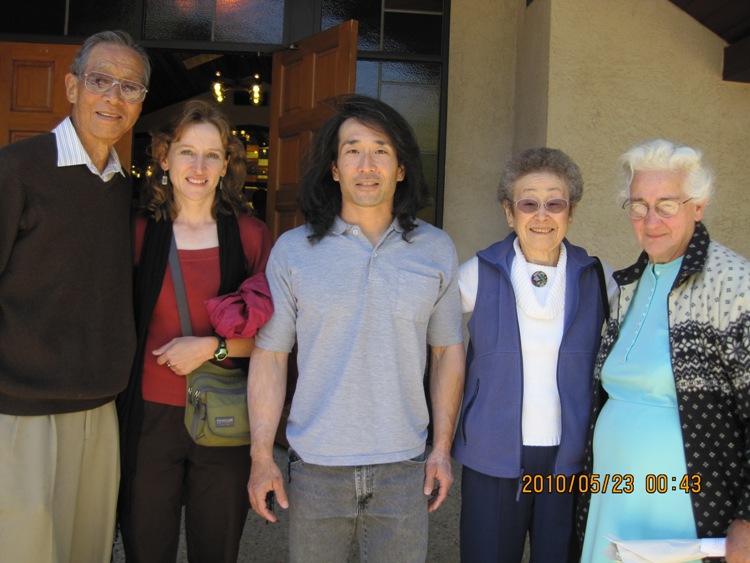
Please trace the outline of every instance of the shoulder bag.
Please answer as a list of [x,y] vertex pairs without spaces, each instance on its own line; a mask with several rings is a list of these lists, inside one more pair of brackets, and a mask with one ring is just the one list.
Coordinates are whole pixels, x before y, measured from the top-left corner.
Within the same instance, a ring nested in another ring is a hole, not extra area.
[[[187,430],[193,440],[199,445],[216,447],[249,445],[250,441],[249,422],[246,393],[247,379],[247,371],[240,368],[224,368],[210,361],[206,361],[202,365],[186,376],[186,405],[184,421]],[[169,263],[172,274],[183,336],[191,336],[192,332],[186,295],[174,235],[170,246]]]

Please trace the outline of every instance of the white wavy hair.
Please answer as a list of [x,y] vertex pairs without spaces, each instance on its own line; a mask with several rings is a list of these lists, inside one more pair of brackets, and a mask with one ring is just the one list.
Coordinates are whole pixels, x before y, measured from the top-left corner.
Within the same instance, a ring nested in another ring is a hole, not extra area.
[[699,203],[708,203],[713,193],[714,176],[712,170],[703,163],[701,150],[662,139],[653,139],[636,144],[618,158],[619,191],[618,198],[621,202],[628,199],[632,180],[635,173],[641,171],[665,171],[680,172],[684,174],[683,188],[685,195]]

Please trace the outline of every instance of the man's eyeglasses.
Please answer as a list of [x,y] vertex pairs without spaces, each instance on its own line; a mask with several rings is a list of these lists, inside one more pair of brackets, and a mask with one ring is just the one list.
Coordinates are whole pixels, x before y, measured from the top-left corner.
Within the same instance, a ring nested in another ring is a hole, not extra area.
[[121,96],[127,103],[138,103],[143,101],[148,90],[144,85],[134,81],[119,79],[111,75],[99,72],[89,72],[84,75],[84,83],[87,89],[92,92],[98,94],[104,94],[110,91],[115,85],[119,86]]
[[513,202],[520,212],[527,214],[536,214],[542,205],[548,213],[559,214],[566,210],[569,204],[567,200],[561,199],[551,199],[543,203],[531,198],[527,199],[524,199]]
[[634,202],[626,199],[621,208],[627,212],[631,219],[638,220],[644,219],[648,214],[649,210],[653,208],[658,215],[665,218],[674,216],[679,210],[680,206],[692,200],[694,198],[689,198],[683,201],[671,199],[667,199],[659,201],[652,207],[642,202]]

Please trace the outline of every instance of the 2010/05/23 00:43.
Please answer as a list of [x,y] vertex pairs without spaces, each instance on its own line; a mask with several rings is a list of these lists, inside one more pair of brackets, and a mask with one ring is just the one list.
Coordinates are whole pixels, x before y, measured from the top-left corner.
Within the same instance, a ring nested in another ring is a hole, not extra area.
[[[521,478],[521,490],[522,494],[545,493],[594,493],[630,494],[635,492],[636,478],[631,474],[607,474],[543,475],[523,474]],[[643,485],[645,492],[649,494],[662,494],[672,491],[681,491],[685,493],[699,493],[701,489],[701,476],[697,474],[676,476],[670,476],[663,474],[646,474]]]

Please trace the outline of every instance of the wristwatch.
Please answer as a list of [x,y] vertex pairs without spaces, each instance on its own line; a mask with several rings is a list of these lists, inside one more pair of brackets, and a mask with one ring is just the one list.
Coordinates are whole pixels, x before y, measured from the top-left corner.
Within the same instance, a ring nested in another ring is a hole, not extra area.
[[226,340],[222,336],[218,335],[214,335],[218,341],[218,347],[214,353],[214,358],[218,361],[222,361],[228,357],[228,351],[226,345]]

